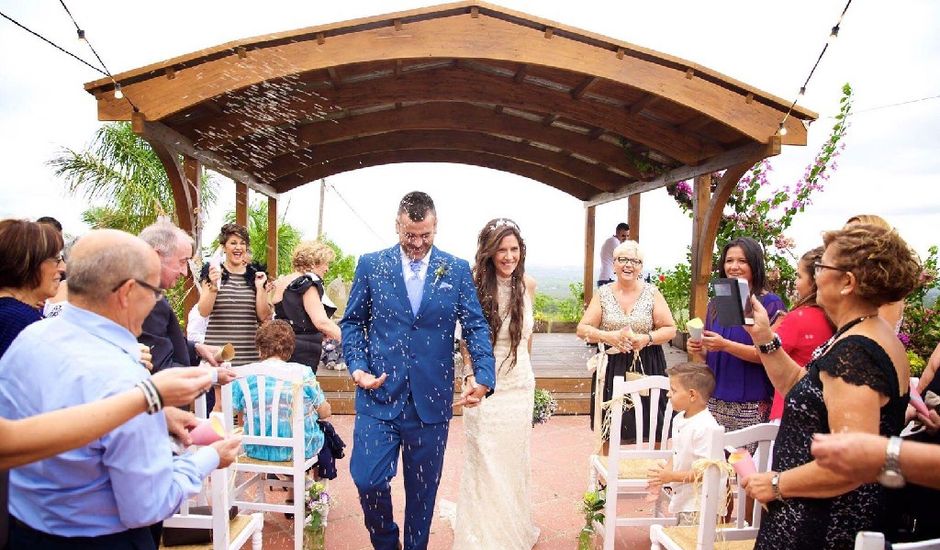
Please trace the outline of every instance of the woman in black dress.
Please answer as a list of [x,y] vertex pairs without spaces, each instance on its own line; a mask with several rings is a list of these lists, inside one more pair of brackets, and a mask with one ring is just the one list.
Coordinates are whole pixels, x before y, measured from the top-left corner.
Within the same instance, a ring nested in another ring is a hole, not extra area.
[[774,450],[773,471],[751,475],[743,483],[748,495],[768,505],[768,513],[761,525],[755,549],[787,548],[791,550],[853,547],[856,533],[861,530],[883,531],[886,506],[886,489],[879,484],[863,484],[856,478],[838,475],[817,465],[810,451],[814,433],[860,432],[885,435],[898,435],[903,427],[905,409],[907,405],[910,369],[906,354],[892,327],[877,315],[879,305],[901,299],[913,289],[921,270],[915,255],[895,231],[871,225],[860,224],[824,234],[825,251],[820,261],[814,264],[818,303],[838,328],[832,338],[818,349],[804,371],[780,347],[780,340],[772,331],[764,308],[754,299],[755,325],[749,332],[761,352],[759,356],[776,390],[784,396],[784,410]]
[[304,241],[295,248],[292,259],[293,272],[281,277],[275,282],[274,293],[275,317],[290,323],[296,335],[296,345],[295,350],[289,361],[308,365],[316,372],[320,361],[324,336],[340,341],[341,337],[340,327],[330,319],[337,309],[324,293],[323,278],[335,256],[334,252],[327,244],[317,241]]

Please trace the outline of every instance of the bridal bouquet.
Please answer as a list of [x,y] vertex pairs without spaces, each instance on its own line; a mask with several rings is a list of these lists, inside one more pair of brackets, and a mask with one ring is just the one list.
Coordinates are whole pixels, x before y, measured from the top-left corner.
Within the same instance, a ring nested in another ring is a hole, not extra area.
[[533,426],[536,424],[545,423],[556,411],[558,406],[557,402],[549,390],[538,388],[534,391]]
[[327,514],[333,503],[330,495],[326,490],[326,484],[321,481],[314,481],[307,491],[306,502],[306,508],[308,516],[304,525],[303,544],[305,550],[325,550],[325,526]]
[[590,490],[586,492],[580,504],[579,509],[585,519],[585,524],[579,533],[578,538],[578,550],[592,550],[595,546],[594,542],[596,533],[595,527],[595,523],[603,524],[605,519],[604,513],[605,503],[605,490]]

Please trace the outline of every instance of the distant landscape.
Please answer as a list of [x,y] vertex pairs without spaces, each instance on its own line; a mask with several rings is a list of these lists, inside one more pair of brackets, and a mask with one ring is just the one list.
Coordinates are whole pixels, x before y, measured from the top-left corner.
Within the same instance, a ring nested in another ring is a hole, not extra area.
[[537,292],[545,294],[553,298],[561,299],[570,296],[569,284],[582,281],[583,275],[583,268],[580,266],[540,266],[526,265],[526,272],[537,280]]

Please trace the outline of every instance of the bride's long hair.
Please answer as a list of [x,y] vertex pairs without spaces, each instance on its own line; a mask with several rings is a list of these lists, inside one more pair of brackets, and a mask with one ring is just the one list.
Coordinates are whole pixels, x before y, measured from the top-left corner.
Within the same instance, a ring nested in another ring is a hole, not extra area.
[[517,348],[521,340],[524,311],[524,301],[525,287],[524,283],[526,247],[517,224],[508,218],[497,218],[487,222],[479,234],[473,276],[483,313],[487,320],[491,331],[491,341],[494,345],[505,318],[500,316],[498,299],[497,274],[494,259],[503,238],[510,235],[515,236],[518,241],[520,249],[518,264],[510,277],[510,286],[511,290],[508,311],[510,342],[510,354],[503,362],[510,359],[509,370],[515,366],[517,357]]

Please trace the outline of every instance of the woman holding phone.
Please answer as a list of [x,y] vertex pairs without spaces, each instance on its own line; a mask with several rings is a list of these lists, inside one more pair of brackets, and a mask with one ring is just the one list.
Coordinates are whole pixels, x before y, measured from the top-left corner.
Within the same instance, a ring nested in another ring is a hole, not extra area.
[[[694,354],[705,357],[705,361],[715,374],[716,387],[709,401],[709,411],[728,432],[768,421],[773,397],[773,387],[761,364],[760,359],[750,336],[742,326],[722,326],[717,319],[717,306],[713,300],[708,305],[702,340],[688,340],[688,350]],[[751,238],[741,237],[728,242],[723,248],[719,263],[719,276],[723,278],[738,278],[747,281],[750,294],[758,299],[772,319],[787,309],[780,297],[766,289],[766,277],[763,251],[758,243]]]

